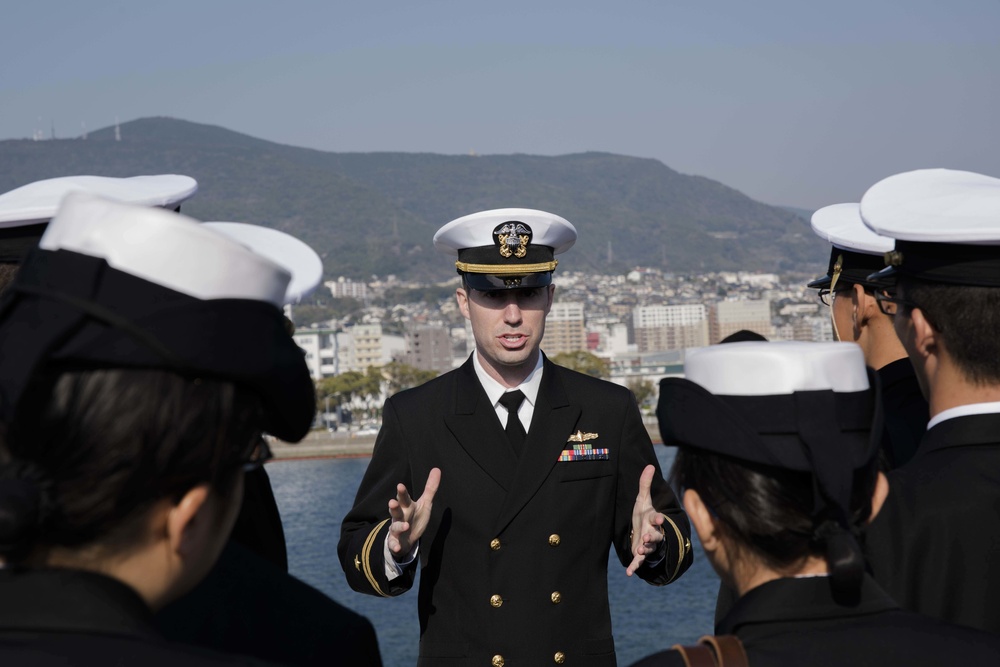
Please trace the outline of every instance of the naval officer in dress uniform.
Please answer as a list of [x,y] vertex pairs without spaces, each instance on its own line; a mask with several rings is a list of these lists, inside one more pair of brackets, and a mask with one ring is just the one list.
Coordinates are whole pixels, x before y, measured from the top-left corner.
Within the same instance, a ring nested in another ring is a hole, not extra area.
[[886,268],[870,280],[893,279],[898,282],[894,296],[878,295],[883,308],[894,316],[895,329],[912,362],[929,403],[930,422],[915,456],[906,466],[889,474],[890,492],[884,508],[869,530],[867,548],[875,579],[906,608],[961,624],[1000,633],[1000,362],[1000,179],[974,173],[942,169],[928,169],[894,175],[872,186],[860,201],[864,222],[878,234],[896,239]]
[[610,546],[629,573],[661,586],[677,579],[691,563],[688,522],[660,471],[633,395],[625,388],[554,365],[539,350],[547,314],[553,301],[555,257],[576,242],[576,228],[559,216],[531,209],[499,209],[468,215],[443,226],[434,237],[434,246],[454,257],[463,282],[456,292],[459,309],[471,324],[477,346],[465,365],[417,388],[394,395],[386,402],[381,430],[354,505],[343,522],[338,552],[349,583],[356,591],[390,597],[409,590],[419,561],[420,665],[615,665],[615,656],[606,585]]
[[818,209],[811,218],[812,229],[818,236],[833,244],[827,274],[809,283],[808,287],[818,289],[820,301],[830,307],[834,331],[838,340],[857,343],[862,348],[866,364],[878,372],[883,414],[882,454],[886,468],[900,467],[912,457],[926,428],[928,417],[927,403],[922,394],[911,363],[893,328],[892,318],[881,311],[875,298],[876,290],[894,290],[893,280],[884,281],[877,287],[867,279],[869,274],[884,268],[884,254],[893,249],[895,240],[878,235],[863,224],[858,203],[842,203]]
[[[685,379],[663,379],[657,412],[665,445],[679,447],[670,477],[684,490],[684,505],[708,558],[722,579],[739,592],[739,600],[715,628],[718,635],[736,635],[750,660],[723,664],[762,667],[841,667],[845,665],[878,665],[884,667],[934,667],[940,665],[991,665],[1000,662],[1000,637],[905,611],[866,573],[857,537],[884,499],[888,489],[876,463],[879,438],[872,437],[873,421],[877,428],[876,400],[859,346],[847,343],[753,342],[689,350],[685,362]],[[633,667],[691,667],[677,649],[648,657]]]

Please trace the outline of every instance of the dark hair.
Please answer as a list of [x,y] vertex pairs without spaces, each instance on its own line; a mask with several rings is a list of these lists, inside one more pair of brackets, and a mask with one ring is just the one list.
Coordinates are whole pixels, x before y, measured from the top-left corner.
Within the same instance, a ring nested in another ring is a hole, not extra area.
[[[904,298],[922,310],[933,327],[942,334],[948,354],[968,380],[976,384],[991,384],[1000,383],[1000,338],[996,333],[1000,328],[1000,288],[932,283],[901,275],[899,283],[902,288]],[[907,314],[913,306],[906,306]]]
[[[223,496],[229,493],[239,466],[259,440],[261,417],[260,399],[248,389],[223,380],[187,378],[167,371],[110,369],[63,372],[42,371],[32,381],[18,406],[15,416],[0,435],[0,468],[5,469],[0,480],[0,553],[12,562],[25,557],[32,547],[77,547],[97,542],[114,549],[135,539],[135,521],[163,498],[178,499],[196,484],[208,483]],[[25,496],[25,482],[34,489],[34,497]]]
[[0,295],[4,294],[3,293],[16,276],[20,265],[17,263],[0,261]]
[[[780,571],[809,556],[827,557],[827,522],[833,518],[820,513],[814,517],[813,508],[815,495],[813,477],[810,473],[754,463],[707,451],[680,447],[669,476],[677,489],[695,489],[712,513],[722,522],[726,535],[732,538],[736,549],[749,549],[771,568]],[[855,472],[852,488],[851,508],[853,528],[858,532],[871,513],[871,497],[876,477],[875,462]]]

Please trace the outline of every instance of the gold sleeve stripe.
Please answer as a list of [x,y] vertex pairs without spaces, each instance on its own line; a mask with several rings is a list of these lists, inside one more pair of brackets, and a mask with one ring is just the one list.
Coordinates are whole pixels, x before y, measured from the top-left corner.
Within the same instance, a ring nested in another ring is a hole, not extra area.
[[665,520],[671,525],[675,532],[678,544],[678,557],[675,569],[668,582],[668,583],[674,581],[677,577],[685,557],[686,556],[685,539],[682,533],[674,521],[664,514]]
[[386,519],[376,525],[364,542],[362,553],[362,563],[365,576],[375,592],[384,597],[391,597],[382,591],[375,576],[372,571],[371,562],[371,552],[377,536],[382,527],[390,520]]
[[554,271],[558,263],[558,259],[550,262],[527,264],[475,264],[456,261],[456,268],[460,271],[470,273],[478,273],[498,275],[523,275],[528,273],[532,273]]

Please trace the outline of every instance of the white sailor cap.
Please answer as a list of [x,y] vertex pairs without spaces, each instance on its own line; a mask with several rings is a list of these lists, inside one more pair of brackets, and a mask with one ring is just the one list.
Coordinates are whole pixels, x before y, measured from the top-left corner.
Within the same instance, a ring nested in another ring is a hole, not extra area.
[[552,274],[558,263],[554,255],[563,253],[575,243],[577,236],[576,228],[564,218],[544,211],[520,208],[504,208],[485,211],[465,216],[452,221],[438,230],[433,239],[434,245],[438,250],[457,257],[456,268],[471,288],[481,290],[512,289],[544,286],[551,283]]
[[40,366],[82,368],[162,368],[193,377],[216,377],[247,385],[258,392],[264,405],[266,431],[291,442],[307,434],[313,417],[314,389],[302,354],[287,331],[281,310],[291,276],[282,266],[190,218],[170,211],[125,204],[78,191],[67,196],[36,248],[30,251],[0,305],[0,348],[18,352],[0,357],[0,422],[11,418],[30,378]]
[[861,215],[866,225],[876,233],[896,239],[895,249],[886,256],[886,268],[870,279],[880,281],[903,275],[927,281],[961,285],[1000,287],[1000,179],[972,172],[944,169],[924,169],[893,175],[875,184],[864,195],[861,202]]
[[664,443],[688,445],[745,460],[797,470],[812,470],[813,457],[800,441],[806,436],[822,438],[835,456],[839,452],[849,459],[848,442],[837,442],[847,432],[854,433],[855,459],[867,461],[872,415],[871,383],[861,348],[853,343],[836,342],[826,343],[783,341],[734,343],[687,350],[685,357],[685,378],[668,378],[661,381],[658,415]]
[[690,349],[685,356],[685,377],[717,395],[750,396],[788,395],[795,392],[828,390],[841,393],[849,393],[868,390],[869,383],[861,348],[855,344],[799,342],[791,341],[765,343],[750,342]]
[[812,215],[811,226],[816,235],[833,244],[827,274],[810,282],[807,287],[833,290],[841,282],[865,284],[868,275],[884,267],[884,254],[894,248],[894,240],[877,234],[866,226],[861,217],[859,203],[840,203],[819,209]]
[[206,222],[202,225],[227,236],[285,269],[291,276],[284,298],[284,304],[296,304],[313,292],[321,284],[323,273],[323,266],[319,255],[308,245],[291,235],[281,231],[257,225],[234,222]]
[[720,455],[751,463],[811,474],[816,490],[810,512],[816,522],[834,522],[834,527],[823,534],[834,585],[859,585],[864,562],[857,542],[850,536],[852,487],[856,472],[862,469],[874,470],[879,441],[872,434],[881,432],[873,380],[866,368],[861,348],[853,343],[745,342],[688,350],[685,360],[685,378],[667,378],[661,381],[657,415],[664,443]]
[[182,175],[167,174],[118,178],[82,175],[53,178],[30,183],[0,195],[0,261],[15,262],[20,260],[28,250],[36,244],[49,220],[54,216],[63,198],[71,192],[86,192],[123,202],[145,206],[178,209],[181,203],[194,195],[197,190],[197,183],[193,178]]

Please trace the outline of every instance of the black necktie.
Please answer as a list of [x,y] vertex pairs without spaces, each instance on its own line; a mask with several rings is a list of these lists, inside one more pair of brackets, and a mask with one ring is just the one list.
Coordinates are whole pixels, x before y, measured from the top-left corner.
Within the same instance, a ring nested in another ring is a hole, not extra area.
[[518,416],[518,409],[525,397],[523,393],[519,390],[505,393],[499,398],[499,403],[507,409],[508,413],[508,417],[505,431],[515,454],[520,457],[526,435],[524,428]]

